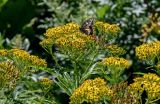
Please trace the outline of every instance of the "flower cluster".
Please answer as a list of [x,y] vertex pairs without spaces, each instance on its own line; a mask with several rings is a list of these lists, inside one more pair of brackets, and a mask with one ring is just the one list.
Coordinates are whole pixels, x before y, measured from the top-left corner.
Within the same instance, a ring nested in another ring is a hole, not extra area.
[[48,78],[43,78],[40,80],[41,84],[43,84],[45,86],[51,86],[53,84],[52,80],[51,80]]
[[134,83],[130,84],[128,88],[129,88],[129,90],[137,96],[142,94],[142,93],[144,90],[147,94],[148,100],[152,101],[153,100],[160,98],[160,77],[155,74],[149,73],[148,74],[144,74],[144,75],[143,77],[139,77],[134,79]]
[[45,93],[50,92],[48,91],[52,88],[53,82],[53,81],[48,78],[43,78],[39,80],[41,81],[40,82],[42,89]]
[[79,30],[80,28],[80,26],[78,24],[74,23],[68,23],[68,24],[61,26],[56,27],[48,29],[45,34],[46,37],[51,37],[58,38],[59,36],[62,37],[60,35],[68,34],[73,33]]
[[33,65],[39,66],[43,66],[46,67],[47,65],[46,61],[43,59],[41,59],[37,56],[31,55],[27,52],[23,50],[17,49],[12,49],[10,50],[0,50],[0,54],[1,56],[12,57],[13,59],[13,61],[15,61],[14,58],[17,59],[21,60],[21,62],[24,62],[29,63]]
[[71,34],[77,31],[79,31],[80,26],[78,24],[74,23],[69,23],[63,26],[60,26],[52,28],[49,28],[46,32],[45,34],[46,38],[41,42],[40,43],[42,46],[53,45],[56,40],[57,39],[61,37],[63,37],[67,35]]
[[40,43],[45,49],[46,47],[54,45],[58,47],[60,52],[63,52],[61,53],[69,55],[72,54],[76,54],[77,52],[78,56],[80,52],[81,53],[85,51],[87,51],[93,47],[95,47],[95,39],[91,36],[85,34],[80,31],[80,29],[79,25],[78,25],[74,23],[69,23],[63,26],[60,26],[53,28],[48,29],[45,34],[46,38],[41,42]]
[[[141,80],[143,79],[141,78],[135,78],[134,81],[135,83],[130,84],[128,87],[129,90],[133,95],[138,97],[141,96],[142,92],[143,94],[144,88],[142,86]],[[137,82],[136,83],[136,81],[137,81]]]
[[127,68],[130,66],[130,62],[127,60],[123,58],[113,57],[108,57],[110,58],[105,58],[101,61],[103,62],[100,62],[100,64],[108,67],[120,68],[124,68],[122,69]]
[[1,82],[0,87],[8,85],[10,86],[14,85],[16,80],[19,78],[19,74],[20,72],[18,68],[14,66],[12,62],[8,61],[3,61],[5,62],[1,62],[0,65],[0,84]]
[[120,30],[119,26],[116,24],[110,24],[98,21],[96,21],[95,26],[96,29],[100,32],[108,35],[111,34],[110,38],[111,37],[117,37],[117,34]]
[[136,48],[136,55],[140,60],[147,61],[154,61],[155,58],[158,57],[159,53],[160,55],[160,41],[154,41],[156,42],[146,43],[141,45],[137,47]]
[[0,56],[6,56],[7,54],[7,50],[3,49],[1,49],[0,52]]
[[12,49],[8,52],[12,55],[14,56],[12,57],[15,57],[21,60],[31,63],[33,65],[39,66],[43,66],[46,67],[47,65],[46,61],[42,59],[41,59],[37,56],[31,55],[27,52],[23,50],[17,49]]
[[133,95],[127,90],[128,83],[124,82],[122,82],[117,84],[116,84],[112,86],[112,90],[114,91],[114,96],[112,97],[111,104],[139,104],[138,98],[137,98]]
[[122,81],[123,80],[125,79],[121,77],[123,73],[126,68],[129,68],[130,64],[131,65],[129,61],[130,60],[123,59],[125,58],[113,57],[107,57],[109,58],[104,58],[101,62],[100,61],[98,65],[101,67],[102,71],[103,69],[102,73],[106,75],[103,77],[105,77],[107,81],[109,81],[110,84],[116,84]]
[[113,91],[107,86],[105,81],[104,80],[100,78],[97,78],[93,80],[86,80],[80,87],[75,90],[70,98],[70,104],[83,104],[81,103],[85,102],[92,104],[97,104],[104,101],[105,100],[109,100],[113,95]]
[[60,47],[64,47],[62,48],[66,47],[69,47],[74,49],[81,50],[83,49],[88,45],[93,42],[93,38],[84,34],[80,32],[77,32],[73,33],[69,35],[62,37],[58,38],[55,42],[56,45]]
[[106,47],[108,51],[107,51],[110,57],[111,56],[119,56],[125,54],[126,52],[123,48],[119,47],[117,46],[119,45],[108,45],[110,46],[106,46]]

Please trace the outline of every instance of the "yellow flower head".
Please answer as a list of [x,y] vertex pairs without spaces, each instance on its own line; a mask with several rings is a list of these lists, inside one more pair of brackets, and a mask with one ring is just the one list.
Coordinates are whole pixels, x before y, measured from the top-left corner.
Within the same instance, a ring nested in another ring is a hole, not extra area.
[[130,66],[130,62],[127,60],[123,58],[113,57],[108,57],[110,58],[105,58],[101,61],[103,62],[100,62],[100,64],[106,66],[110,67],[123,68],[128,68]]
[[114,24],[110,24],[98,21],[95,23],[95,28],[99,31],[108,35],[111,34],[112,37],[117,37],[117,33],[120,32],[120,29],[118,25]]
[[117,46],[119,45],[110,45],[105,47],[107,48],[107,49],[110,56],[119,56],[125,54],[126,52],[123,48],[119,47]]
[[43,59],[40,59],[38,56],[30,55],[29,60],[33,65],[42,66],[46,67],[47,66],[47,62]]
[[55,44],[59,47],[63,47],[63,49],[67,48],[67,47],[71,49],[71,48],[79,50],[85,49],[84,48],[91,43],[95,42],[94,41],[91,37],[84,34],[80,32],[76,32],[74,33],[73,33],[64,37],[61,37],[55,41]]
[[42,42],[41,40],[40,45],[45,46],[43,47],[48,46],[55,44],[55,41],[60,38],[67,36],[70,34],[75,33],[73,32],[79,31],[79,27],[80,28],[78,24],[74,23],[69,23],[65,25],[52,28],[50,28],[46,31],[45,35],[46,37]]
[[[138,94],[141,95],[143,93],[144,89],[143,87],[142,89],[142,85],[141,80],[143,81],[143,79],[138,77],[138,78],[135,79],[134,80],[135,83],[130,84],[128,87],[129,91],[134,95],[138,96]],[[138,79],[137,83],[136,81]]]
[[3,49],[0,50],[0,55],[2,56],[6,56],[8,54],[7,50]]
[[42,59],[41,59],[37,56],[31,55],[27,52],[23,50],[17,49],[11,49],[10,52],[11,56],[12,54],[14,58],[15,57],[25,62],[28,62],[34,65],[41,66],[42,66],[46,67],[47,65],[46,61]]
[[143,85],[146,92],[147,92],[148,98],[153,100],[154,99],[160,98],[160,77],[155,74],[147,73],[149,74],[146,74],[142,77],[144,78]]
[[45,86],[51,86],[53,84],[52,80],[51,80],[48,78],[43,78],[39,81]]
[[143,78],[146,80],[151,81],[160,81],[160,77],[155,74],[149,73],[148,74],[144,74]]
[[152,60],[160,54],[160,41],[155,41],[157,42],[146,43],[141,45],[137,47],[136,48],[136,56],[141,60],[148,61]]
[[55,38],[55,39],[68,34],[73,33],[79,30],[80,26],[78,24],[74,23],[69,23],[63,26],[60,26],[48,29],[45,34],[46,37],[49,38]]
[[20,58],[22,60],[28,60],[30,56],[31,55],[27,52],[23,50],[17,49],[11,49],[10,52],[10,54],[14,56],[15,57]]
[[75,90],[70,98],[71,102],[70,100],[70,104],[80,104],[86,101],[88,103],[95,104],[99,103],[104,100],[108,100],[109,98],[113,96],[113,91],[107,86],[105,81],[104,80],[100,78],[97,78],[93,80],[86,80],[80,87]]
[[146,91],[148,98],[148,99],[153,100],[160,98],[160,77],[155,74],[147,73],[149,74],[144,74],[144,75],[143,77],[139,77],[134,79],[134,83],[130,84],[128,88],[134,93],[138,95],[141,95],[144,90]]
[[41,46],[52,46],[54,43],[53,39],[49,38],[48,38],[46,39],[45,39],[42,41],[40,43]]
[[12,62],[8,61],[4,61],[6,62],[0,62],[0,83],[1,81],[0,87],[4,85],[2,84],[6,85],[6,84],[10,86],[12,86],[9,84],[14,84],[15,82],[19,77],[20,72],[18,68],[14,66]]

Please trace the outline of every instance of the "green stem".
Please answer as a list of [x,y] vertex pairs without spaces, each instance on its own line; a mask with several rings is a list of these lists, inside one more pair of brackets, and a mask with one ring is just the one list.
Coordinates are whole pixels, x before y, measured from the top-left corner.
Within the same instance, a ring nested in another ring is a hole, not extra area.
[[138,95],[138,97],[140,100],[140,104],[142,104],[142,100],[141,95],[142,94]]
[[149,102],[147,98],[145,104],[149,104]]
[[52,47],[48,47],[47,49],[44,47],[43,47],[47,53],[51,55],[52,59],[55,61],[55,65],[59,67],[60,68],[61,68],[63,67],[59,65],[61,64],[59,64],[57,59],[55,55],[52,50]]
[[76,64],[76,60],[74,61],[72,61],[74,69],[74,77],[75,83],[75,87],[76,89],[79,85],[78,72]]
[[110,74],[111,78],[110,82],[113,84],[114,84],[118,83],[119,79],[119,75],[118,70],[120,70],[112,66],[110,67],[108,67],[108,68],[111,73]]
[[93,56],[92,60],[91,61],[86,69],[88,70],[92,65],[94,62],[94,60],[98,54],[98,50],[96,50],[94,55]]
[[110,81],[111,79],[106,73],[103,69],[98,69],[102,71],[100,72],[102,72],[105,79]]
[[83,83],[83,81],[92,73],[88,73],[90,67],[93,65],[94,61],[94,60],[98,54],[98,48],[95,52],[95,53],[91,61],[87,67],[88,68],[84,68],[86,69],[84,73],[80,76],[83,76],[81,77],[79,82],[82,83]]
[[49,90],[50,89],[45,90],[47,91],[43,90],[43,95],[41,100],[40,98],[40,104],[42,104],[44,101],[45,97],[47,94]]
[[90,70],[89,69],[94,62],[94,60],[98,54],[98,49],[96,49],[95,54],[94,54],[92,59],[87,68],[86,69],[86,70]]
[[156,99],[152,101],[148,101],[149,103],[147,104],[152,104],[157,101],[160,100],[160,98]]
[[52,47],[51,49],[50,47],[49,52],[54,60],[56,65],[57,66],[61,68],[61,67],[58,62],[58,60],[52,50]]

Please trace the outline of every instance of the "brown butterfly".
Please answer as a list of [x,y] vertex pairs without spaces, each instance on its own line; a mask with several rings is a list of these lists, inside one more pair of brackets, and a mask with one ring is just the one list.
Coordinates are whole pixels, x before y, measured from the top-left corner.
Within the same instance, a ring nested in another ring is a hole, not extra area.
[[93,18],[88,18],[90,19],[85,20],[82,25],[80,29],[81,31],[87,35],[93,35],[93,30],[94,32],[93,27],[95,19]]

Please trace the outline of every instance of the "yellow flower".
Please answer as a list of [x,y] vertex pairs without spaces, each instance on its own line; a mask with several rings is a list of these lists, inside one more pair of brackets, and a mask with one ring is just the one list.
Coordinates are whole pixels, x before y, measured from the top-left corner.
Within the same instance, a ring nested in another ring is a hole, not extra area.
[[29,60],[33,65],[42,66],[46,67],[47,66],[47,62],[43,59],[40,59],[38,56],[30,55]]
[[60,26],[48,29],[45,34],[46,37],[49,38],[55,38],[56,39],[60,37],[68,34],[73,33],[77,31],[79,31],[80,26],[78,24],[74,23],[69,23],[63,26]]
[[154,41],[156,42],[146,43],[141,45],[137,47],[136,48],[136,55],[140,60],[149,61],[153,61],[155,57],[157,57],[160,53],[160,41]]
[[41,46],[50,46],[51,44],[51,47],[54,43],[54,41],[50,38],[46,38],[48,39],[45,39],[42,41],[40,43]]
[[113,57],[108,57],[110,58],[105,58],[101,61],[103,62],[100,62],[100,64],[106,66],[110,67],[123,68],[128,68],[130,66],[130,62],[127,60],[123,58]]
[[13,57],[21,58],[19,59],[23,60],[24,60],[24,61],[29,59],[30,55],[30,54],[23,50],[17,49],[12,49],[8,52],[11,52],[9,53],[13,55]]
[[146,80],[151,81],[160,81],[160,77],[155,74],[149,73],[147,74],[146,74],[142,77]]
[[111,56],[117,56],[125,54],[126,52],[123,48],[119,47],[117,46],[119,45],[108,45],[110,46],[106,46],[107,50],[108,50],[108,54]]
[[138,96],[142,94],[144,90],[142,87],[142,83],[140,82],[136,82],[131,84],[128,86],[129,91],[134,95]]
[[80,30],[78,29],[80,28],[78,24],[74,23],[69,23],[65,25],[52,28],[50,28],[46,31],[45,36],[46,36],[44,40],[40,42],[40,45],[44,47],[47,46],[49,46],[55,44],[55,43],[57,39],[62,38],[71,34]]
[[98,21],[95,23],[95,28],[99,31],[103,33],[104,33],[108,34],[106,35],[111,34],[112,37],[117,37],[117,34],[120,30],[119,26],[115,24],[110,24]]
[[100,78],[97,78],[93,80],[86,80],[80,87],[75,90],[70,98],[70,104],[80,104],[84,102],[86,102],[92,104],[96,104],[102,102],[104,100],[109,100],[109,98],[113,96],[113,91],[107,86],[105,81],[104,80]]
[[8,54],[7,50],[3,49],[0,50],[0,55],[2,56],[6,56]]
[[147,75],[146,73],[143,77],[144,79],[143,84],[144,88],[147,93],[149,99],[153,100],[159,98],[160,98],[160,77],[155,74],[149,73]]
[[144,87],[149,99],[153,100],[159,98],[160,98],[160,81],[158,82],[152,82],[144,83]]
[[153,100],[160,98],[160,77],[155,74],[147,73],[149,74],[144,74],[144,75],[143,77],[139,77],[134,79],[134,83],[130,84],[128,88],[129,88],[129,90],[133,93],[135,93],[135,95],[141,95],[143,92],[145,90],[147,94],[148,98],[150,101]]
[[11,86],[15,84],[15,82],[19,77],[20,72],[18,68],[17,67],[13,65],[13,63],[9,61],[4,61],[6,62],[0,62],[0,83],[1,81],[0,87],[3,86],[7,85]]
[[87,44],[88,43],[91,41],[94,41],[90,39],[92,39],[92,38],[88,36],[87,36],[84,34],[80,32],[76,32],[78,33],[74,33],[69,35],[65,37],[60,37],[62,38],[57,39],[55,43],[59,46],[62,46],[69,47],[67,46],[72,47],[78,49],[83,49]]
[[53,84],[52,80],[51,80],[48,78],[43,78],[39,81],[44,85],[47,86],[51,86]]
[[31,55],[27,52],[23,50],[17,49],[11,49],[10,52],[11,56],[12,54],[14,58],[15,57],[25,62],[28,62],[34,65],[41,66],[42,66],[46,67],[47,65],[46,61],[43,59],[41,59],[37,56]]

